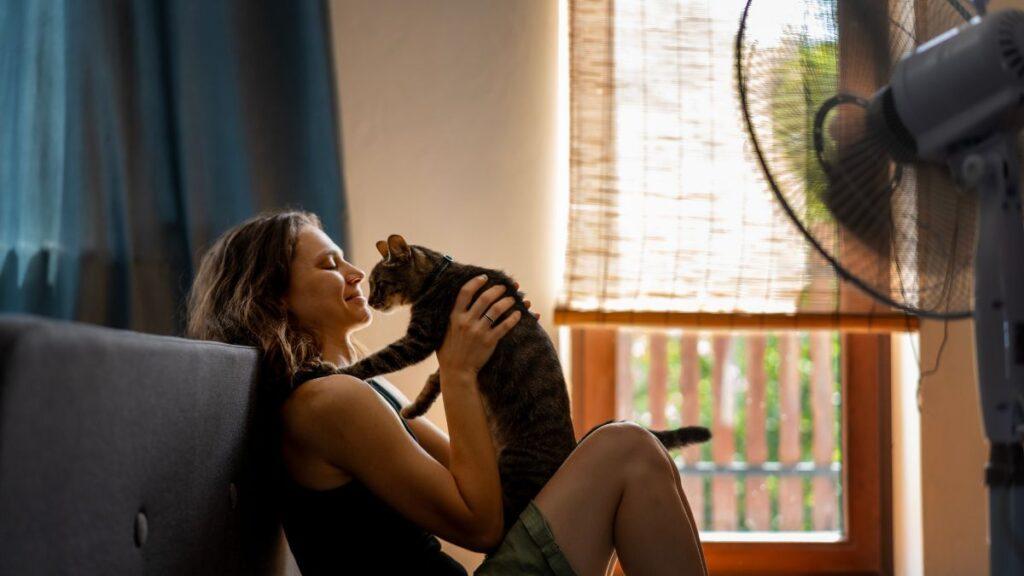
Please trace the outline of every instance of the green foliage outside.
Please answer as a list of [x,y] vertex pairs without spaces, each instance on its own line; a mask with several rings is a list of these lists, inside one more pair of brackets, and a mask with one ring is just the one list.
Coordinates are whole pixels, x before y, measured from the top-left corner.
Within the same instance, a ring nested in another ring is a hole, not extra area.
[[[779,374],[781,362],[778,336],[772,333],[766,337],[765,361],[766,383],[765,397],[768,458],[769,462],[777,462],[779,458],[780,406],[780,389]],[[813,424],[812,417],[810,339],[808,333],[800,333],[798,367],[800,386],[800,430],[801,461],[813,461]],[[666,395],[667,427],[682,426],[679,408],[685,400],[679,388],[682,367],[679,337],[669,337],[666,350],[668,387]],[[649,352],[642,355],[632,355],[633,393],[633,408],[637,418],[649,422],[648,376],[649,372]],[[713,359],[710,354],[699,354],[700,374],[697,399],[700,409],[700,425],[711,427],[713,404],[711,376]],[[735,392],[734,461],[745,462],[747,430],[746,390],[742,389]],[[747,379],[746,338],[741,335],[733,336],[729,356],[738,368],[742,381]],[[838,332],[832,336],[833,391],[837,400],[841,397],[840,342]],[[841,402],[835,400],[833,462],[842,463]],[[771,504],[771,530],[778,530],[778,476],[766,476]],[[804,531],[813,531],[811,509],[813,502],[809,474],[804,481]],[[745,484],[740,476],[736,481],[740,530],[750,530],[745,524]],[[707,496],[704,500],[704,510],[694,512],[704,514],[705,526],[710,525],[712,499]],[[711,442],[701,445],[701,461],[712,461]],[[704,478],[705,494],[711,495],[711,478]],[[842,503],[842,487],[840,481],[837,491],[838,502]],[[840,505],[839,527],[843,525]],[[634,338],[646,338],[638,333]]]
[[827,178],[816,157],[813,140],[814,116],[821,105],[838,92],[837,68],[837,50],[835,42],[817,42],[795,46],[784,52],[790,57],[775,64],[772,71],[773,81],[771,93],[772,129],[777,149],[781,151],[784,166],[777,166],[773,171],[783,170],[797,176],[802,175],[806,197],[803,220],[808,223],[826,222],[831,219],[822,199],[828,187]]

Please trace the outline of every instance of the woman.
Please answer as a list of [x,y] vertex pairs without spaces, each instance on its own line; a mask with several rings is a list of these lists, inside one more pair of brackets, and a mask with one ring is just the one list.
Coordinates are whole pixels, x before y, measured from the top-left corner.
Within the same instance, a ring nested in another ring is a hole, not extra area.
[[464,574],[463,568],[441,552],[436,535],[468,549],[490,553],[476,574],[605,574],[614,550],[629,574],[707,574],[697,532],[675,465],[657,440],[643,428],[629,423],[610,423],[588,434],[503,538],[500,478],[475,375],[487,361],[498,340],[520,319],[517,312],[496,326],[484,317],[499,318],[514,302],[497,287],[485,291],[471,304],[472,296],[484,283],[483,277],[469,281],[461,291],[443,344],[437,353],[450,438],[423,417],[406,423],[397,412],[410,401],[385,379],[365,381],[330,373],[332,367],[348,365],[359,356],[351,335],[372,321],[360,284],[366,274],[347,261],[312,213],[290,211],[257,216],[227,231],[204,255],[189,298],[188,334],[192,337],[258,346],[267,371],[280,386],[283,463],[287,473],[282,519],[288,540],[303,575],[365,573]]

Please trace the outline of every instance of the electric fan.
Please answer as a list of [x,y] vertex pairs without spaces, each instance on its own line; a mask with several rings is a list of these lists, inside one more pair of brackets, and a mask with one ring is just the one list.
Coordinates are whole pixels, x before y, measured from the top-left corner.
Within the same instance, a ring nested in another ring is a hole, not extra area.
[[1024,574],[1024,224],[1021,212],[1018,133],[1024,121],[1024,13],[1012,9],[986,14],[985,2],[968,3],[956,0],[747,0],[736,39],[736,71],[744,120],[757,158],[770,186],[791,219],[840,276],[882,302],[915,315],[933,318],[974,318],[977,367],[984,425],[991,448],[985,479],[989,490],[990,556],[993,575]]

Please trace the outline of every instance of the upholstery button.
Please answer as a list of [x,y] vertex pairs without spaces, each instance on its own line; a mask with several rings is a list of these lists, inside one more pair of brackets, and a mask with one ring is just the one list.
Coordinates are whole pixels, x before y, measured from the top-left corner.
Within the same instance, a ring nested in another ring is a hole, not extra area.
[[134,528],[134,536],[136,547],[141,547],[146,543],[148,536],[148,523],[147,518],[144,512],[140,511],[136,516]]
[[236,484],[232,482],[229,485],[229,498],[231,509],[233,510],[237,508],[237,503],[238,499],[237,488]]

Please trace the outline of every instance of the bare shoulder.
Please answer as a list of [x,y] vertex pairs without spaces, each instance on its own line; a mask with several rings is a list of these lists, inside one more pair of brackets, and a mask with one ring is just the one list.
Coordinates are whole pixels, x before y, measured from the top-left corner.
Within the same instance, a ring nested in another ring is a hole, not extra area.
[[346,375],[333,374],[311,379],[304,383],[291,393],[285,402],[283,408],[286,414],[296,411],[303,412],[337,395],[347,395],[351,394],[360,387],[361,383],[358,379]]
[[281,411],[285,432],[292,440],[296,440],[305,445],[317,443],[322,437],[325,429],[334,428],[338,422],[349,422],[353,419],[373,411],[374,404],[380,404],[383,400],[362,381],[348,375],[329,375],[307,381],[290,395],[283,405]]

